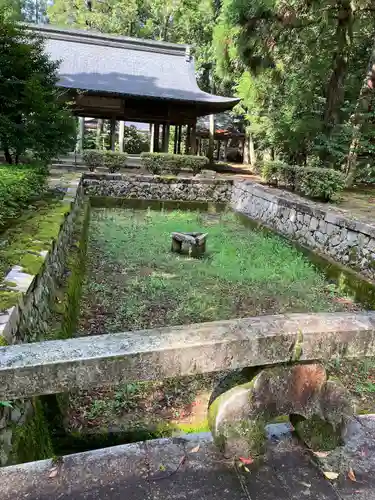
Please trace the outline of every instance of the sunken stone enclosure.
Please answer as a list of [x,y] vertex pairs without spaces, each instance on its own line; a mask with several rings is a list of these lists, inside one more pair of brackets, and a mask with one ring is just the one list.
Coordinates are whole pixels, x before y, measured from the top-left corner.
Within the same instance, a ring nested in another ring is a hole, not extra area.
[[328,208],[324,205],[311,202],[291,193],[258,185],[248,181],[234,181],[231,203],[233,209],[288,238],[298,242],[312,250],[335,260],[358,271],[370,279],[375,279],[375,224],[351,219],[338,210]]
[[[0,332],[3,346],[0,350],[0,403],[0,462],[2,466],[21,461],[37,460],[52,455],[48,426],[44,419],[39,396],[77,389],[89,389],[97,385],[117,384],[123,381],[156,380],[166,378],[256,367],[247,384],[222,394],[214,401],[210,411],[211,429],[218,444],[227,450],[239,448],[244,454],[244,442],[236,443],[246,429],[246,422],[257,431],[258,422],[285,409],[285,401],[276,400],[280,389],[289,387],[292,392],[299,368],[275,367],[258,372],[263,367],[288,363],[295,367],[300,362],[326,361],[336,356],[353,358],[375,355],[375,320],[373,312],[355,314],[343,313],[257,317],[142,331],[103,335],[96,337],[70,339],[74,331],[60,339],[40,344],[34,343],[50,338],[47,323],[62,279],[69,269],[67,265],[75,234],[79,231],[84,241],[89,215],[89,198],[117,198],[142,200],[223,203],[254,221],[360,272],[366,278],[375,279],[375,226],[351,220],[322,205],[317,205],[290,194],[274,190],[243,180],[193,178],[87,173],[70,187],[61,203],[66,204],[67,209],[59,234],[44,257],[44,262],[37,276],[26,275],[21,268],[15,267],[6,278],[21,294],[18,305],[0,314]],[[327,380],[322,366],[314,364],[310,368],[301,369],[307,382],[289,397],[287,411],[309,417],[314,411],[341,434],[353,412],[345,397],[345,391],[334,381]],[[232,414],[225,409],[227,402],[234,395],[240,395]],[[260,399],[265,387],[272,396],[268,402]],[[255,405],[249,410],[249,393],[254,397]],[[74,294],[67,297],[73,305],[79,301]],[[251,420],[242,417],[251,410]],[[32,346],[12,345],[34,342]],[[234,436],[235,442],[227,443]],[[325,403],[328,397],[331,407]]]

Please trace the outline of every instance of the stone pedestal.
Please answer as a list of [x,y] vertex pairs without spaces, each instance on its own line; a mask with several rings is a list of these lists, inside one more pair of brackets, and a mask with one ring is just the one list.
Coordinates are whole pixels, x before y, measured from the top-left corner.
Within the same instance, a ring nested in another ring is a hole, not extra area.
[[191,232],[189,233],[175,232],[171,234],[172,238],[172,244],[171,248],[172,252],[183,253],[185,249],[189,256],[197,258],[203,256],[206,250],[206,242],[207,234],[205,233]]

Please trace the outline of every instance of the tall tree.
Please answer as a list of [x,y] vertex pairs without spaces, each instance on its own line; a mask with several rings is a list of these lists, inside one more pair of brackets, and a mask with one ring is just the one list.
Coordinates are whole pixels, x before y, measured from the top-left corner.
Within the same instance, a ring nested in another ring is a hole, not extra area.
[[57,154],[71,150],[75,140],[75,125],[73,117],[66,110],[56,85],[58,79],[57,74],[57,64],[49,60],[48,56],[44,51],[43,40],[23,26],[5,18],[4,14],[0,12],[0,68],[1,73],[0,86],[0,144],[8,163],[18,163],[20,156],[27,152],[31,152],[34,157],[47,161]]

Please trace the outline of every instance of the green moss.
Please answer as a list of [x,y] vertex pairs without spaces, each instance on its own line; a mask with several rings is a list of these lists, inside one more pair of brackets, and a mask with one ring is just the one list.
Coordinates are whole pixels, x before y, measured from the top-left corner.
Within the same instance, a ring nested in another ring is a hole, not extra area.
[[16,305],[22,293],[10,291],[0,291],[0,311],[2,311],[10,308]]
[[50,198],[41,201],[34,209],[33,212],[25,212],[17,221],[17,225],[4,232],[1,238],[9,243],[0,249],[0,275],[5,273],[14,265],[22,265],[27,273],[33,274],[37,274],[44,259],[38,255],[34,255],[29,252],[38,253],[43,250],[49,250],[51,245],[51,241],[57,237],[61,226],[67,213],[68,213],[70,208],[55,198]]
[[21,257],[19,263],[19,264],[23,269],[24,272],[31,275],[37,275],[39,272],[44,262],[44,258],[41,256],[36,255],[29,253],[27,253]]
[[295,426],[295,430],[299,437],[314,451],[330,451],[336,448],[342,444],[342,439],[339,430],[335,430],[331,424],[322,420],[318,416],[314,416],[308,419],[301,419]]
[[300,360],[302,354],[303,338],[303,334],[301,330],[299,329],[297,333],[297,338],[294,347],[292,355],[291,361],[299,361],[299,358]]
[[9,344],[5,338],[4,336],[0,335],[0,345],[1,347],[5,347],[5,346],[9,345]]
[[49,458],[54,454],[47,423],[44,414],[41,402],[38,398],[34,398],[32,402],[34,410],[34,415],[30,417],[26,423],[22,425],[13,424],[12,459],[12,463],[21,463]]

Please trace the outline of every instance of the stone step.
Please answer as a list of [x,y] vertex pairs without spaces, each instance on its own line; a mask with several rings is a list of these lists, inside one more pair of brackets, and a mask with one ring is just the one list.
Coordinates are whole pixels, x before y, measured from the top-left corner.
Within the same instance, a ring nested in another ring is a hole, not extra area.
[[107,448],[63,457],[55,464],[48,460],[0,469],[0,477],[2,488],[1,500],[11,500],[25,498],[29,500],[72,500],[95,499],[118,500],[122,499],[137,500],[174,500],[178,499],[217,500],[286,500],[303,498],[307,500],[339,500],[340,496],[310,458],[309,454],[288,435],[273,435],[264,461],[258,465],[249,466],[249,472],[222,456],[212,442],[210,433],[155,440]]

